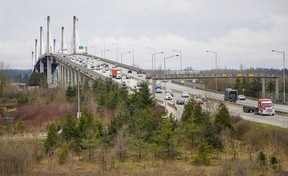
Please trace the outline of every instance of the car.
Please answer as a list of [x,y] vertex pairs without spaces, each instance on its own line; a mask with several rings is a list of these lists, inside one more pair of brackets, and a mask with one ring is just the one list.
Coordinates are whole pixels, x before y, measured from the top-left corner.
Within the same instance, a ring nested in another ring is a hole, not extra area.
[[132,70],[128,70],[127,74],[128,73],[132,73]]
[[137,80],[136,87],[140,87],[143,83],[141,80]]
[[172,98],[171,94],[167,93],[164,98],[164,100],[172,100]]
[[187,101],[187,100],[183,98],[180,98],[176,100],[176,104],[179,105],[184,105]]
[[157,89],[161,89],[161,85],[156,85],[155,87],[155,91]]
[[174,94],[173,96],[173,91],[171,89],[167,89],[166,92],[167,93],[169,93],[173,98]]
[[240,94],[239,96],[238,94],[238,100],[245,100],[246,99],[245,96]]
[[203,95],[200,94],[196,96],[196,99],[201,99],[204,103],[206,101],[206,97]]
[[128,85],[127,84],[126,80],[122,79],[124,80],[121,80],[121,84],[124,86]]
[[126,79],[131,79],[131,75],[130,74],[126,74]]
[[181,95],[182,98],[189,98],[190,97],[188,93],[186,92],[182,92]]
[[160,88],[158,88],[154,91],[157,93],[162,93],[162,89]]
[[197,98],[195,99],[197,104],[201,104],[200,105],[204,103],[204,102],[201,98],[197,97],[199,98],[195,97]]

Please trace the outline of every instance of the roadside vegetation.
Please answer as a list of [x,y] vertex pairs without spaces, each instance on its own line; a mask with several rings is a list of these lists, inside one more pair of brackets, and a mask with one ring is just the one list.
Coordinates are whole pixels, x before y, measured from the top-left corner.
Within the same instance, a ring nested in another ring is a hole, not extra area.
[[[2,92],[1,103],[5,102],[5,106],[1,105],[0,112],[5,113],[10,109],[10,115],[14,117],[14,122],[5,124],[1,123],[0,129],[0,175],[115,175],[214,175],[218,176],[233,175],[288,175],[288,130],[245,121],[230,115],[225,105],[220,102],[213,113],[209,113],[192,99],[186,104],[181,120],[177,120],[170,114],[166,114],[163,107],[156,104],[150,95],[148,85],[144,83],[140,89],[132,94],[124,88],[119,86],[110,79],[95,81],[91,87],[87,81],[80,87],[81,117],[77,120],[77,87],[69,86],[66,90],[60,89],[44,89],[45,85],[39,89],[18,91],[6,85]],[[47,132],[47,139],[2,139],[1,137],[10,134],[19,134],[23,135],[36,132]]]

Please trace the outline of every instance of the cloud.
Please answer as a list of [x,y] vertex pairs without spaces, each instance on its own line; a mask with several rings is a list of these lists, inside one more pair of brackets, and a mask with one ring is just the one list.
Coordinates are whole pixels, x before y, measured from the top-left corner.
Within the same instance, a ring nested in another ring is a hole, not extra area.
[[[8,1],[2,0],[0,10],[0,24],[1,30],[0,39],[0,58],[14,68],[31,68],[31,53],[34,49],[34,42],[37,37],[39,41],[39,27],[43,26],[44,40],[46,36],[46,23],[45,19],[49,14],[51,18],[51,31],[53,39],[60,41],[61,35],[61,26],[66,27],[64,32],[66,43],[70,45],[72,34],[72,18],[75,14],[79,19],[77,26],[80,42],[90,44],[90,51],[94,53],[94,41],[96,55],[100,56],[103,49],[103,41],[111,50],[106,56],[116,60],[115,46],[110,43],[119,43],[119,54],[130,49],[127,44],[134,46],[135,52],[135,60],[140,67],[150,69],[151,65],[152,50],[147,49],[148,46],[154,48],[158,51],[165,51],[164,55],[157,55],[157,65],[163,68],[163,58],[174,54],[173,49],[182,51],[183,66],[188,66],[197,69],[211,69],[215,67],[214,56],[205,50],[217,51],[220,68],[239,68],[240,63],[247,67],[268,67],[281,68],[281,57],[275,53],[271,53],[271,49],[287,51],[288,41],[288,12],[286,8],[288,4],[287,0],[255,0],[251,1],[245,0],[221,0],[217,1],[209,0],[109,0],[102,1],[96,0],[70,0],[49,0],[39,1],[35,0],[23,1],[14,0]],[[179,58],[168,59],[169,69],[179,69]],[[132,63],[132,55],[125,55],[125,62]]]

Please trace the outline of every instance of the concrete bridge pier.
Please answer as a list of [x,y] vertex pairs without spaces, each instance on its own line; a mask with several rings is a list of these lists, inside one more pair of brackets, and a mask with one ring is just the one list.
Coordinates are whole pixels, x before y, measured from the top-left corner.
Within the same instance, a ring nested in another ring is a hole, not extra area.
[[262,93],[261,97],[264,98],[265,98],[266,94],[266,89],[265,91],[266,86],[265,88],[266,83],[265,78],[262,78]]
[[57,84],[61,86],[62,86],[62,73],[61,68],[62,70],[62,65],[60,64],[58,64],[57,71]]
[[43,60],[40,60],[40,73],[44,73],[44,65]]
[[275,100],[279,100],[279,78],[276,78],[275,81]]
[[52,58],[51,57],[47,57],[47,80],[48,86],[51,86],[52,84]]
[[74,79],[73,80],[74,86],[77,86],[78,82],[77,79],[78,81],[77,74],[78,76],[78,71],[76,70],[74,71],[73,72],[73,77]]

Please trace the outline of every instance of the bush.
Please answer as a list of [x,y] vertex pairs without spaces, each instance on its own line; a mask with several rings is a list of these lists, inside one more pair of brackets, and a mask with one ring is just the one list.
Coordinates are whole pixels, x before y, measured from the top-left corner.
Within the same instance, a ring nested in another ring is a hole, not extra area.
[[59,162],[59,164],[65,164],[67,162],[69,153],[69,148],[67,143],[64,143],[61,148],[58,156]]

